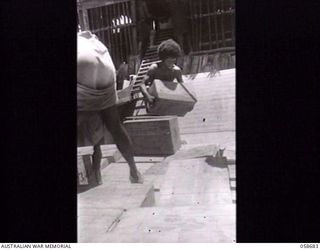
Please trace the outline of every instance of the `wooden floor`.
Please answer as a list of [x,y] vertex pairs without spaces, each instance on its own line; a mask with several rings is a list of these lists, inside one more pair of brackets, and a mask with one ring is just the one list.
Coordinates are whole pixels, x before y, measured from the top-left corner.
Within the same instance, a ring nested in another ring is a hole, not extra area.
[[[208,77],[208,73],[202,73],[185,80],[188,84],[192,85],[198,98],[198,102],[195,106],[194,110],[178,120],[183,144],[177,154],[167,157],[135,157],[139,171],[144,175],[145,180],[144,184],[130,184],[128,166],[122,158],[117,157],[116,162],[110,163],[107,159],[102,172],[103,185],[78,194],[78,242],[234,242],[236,233],[235,192],[236,187],[235,148],[235,69],[222,71],[214,77]],[[219,147],[225,148],[224,155],[234,163],[227,165],[216,165],[213,159]]]
[[235,69],[230,69],[221,71],[212,77],[209,73],[201,73],[194,75],[190,75],[184,76],[185,85],[194,90],[199,101],[196,103],[192,112],[187,113],[184,117],[179,119],[180,130],[181,134],[188,134],[211,133],[231,131],[235,132]]

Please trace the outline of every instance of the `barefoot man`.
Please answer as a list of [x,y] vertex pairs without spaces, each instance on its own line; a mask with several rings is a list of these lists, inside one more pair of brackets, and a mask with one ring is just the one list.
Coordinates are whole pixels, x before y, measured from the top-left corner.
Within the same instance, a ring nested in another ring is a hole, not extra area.
[[93,145],[94,150],[93,157],[93,171],[89,175],[89,180],[95,179],[98,184],[101,184],[100,166],[102,155],[100,146],[103,142],[104,132],[105,127],[109,130],[119,150],[129,165],[130,171],[130,176],[129,178],[132,183],[142,183],[143,179],[136,167],[133,156],[132,143],[126,131],[120,121],[119,114],[116,105],[117,97],[115,85],[116,79],[116,71],[108,50],[98,39],[95,35],[88,31],[78,33],[77,39],[77,121],[78,145],[83,146],[87,144]]

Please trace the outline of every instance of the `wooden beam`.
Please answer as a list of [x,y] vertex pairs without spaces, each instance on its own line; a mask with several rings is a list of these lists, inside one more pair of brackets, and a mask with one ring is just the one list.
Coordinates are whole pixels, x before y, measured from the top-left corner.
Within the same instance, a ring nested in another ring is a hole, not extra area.
[[212,16],[231,15],[235,13],[235,11],[233,10],[228,10],[226,11],[218,14],[215,12],[211,12],[203,14],[195,15],[195,18],[212,17]]
[[208,50],[204,50],[195,52],[192,52],[188,55],[194,56],[194,55],[211,54],[222,52],[231,52],[235,51],[235,47],[226,47],[222,48]]
[[[203,42],[202,45],[205,46],[209,46],[210,43],[208,42]],[[232,38],[228,38],[224,40],[227,42],[232,42]],[[217,41],[221,44],[223,41],[220,39]],[[215,45],[216,43],[216,41],[213,41],[212,44]],[[199,51],[201,51],[200,49]]]
[[114,4],[123,2],[127,2],[129,0],[85,0],[80,2],[81,6],[82,6],[87,9],[95,8],[103,6],[112,5]]

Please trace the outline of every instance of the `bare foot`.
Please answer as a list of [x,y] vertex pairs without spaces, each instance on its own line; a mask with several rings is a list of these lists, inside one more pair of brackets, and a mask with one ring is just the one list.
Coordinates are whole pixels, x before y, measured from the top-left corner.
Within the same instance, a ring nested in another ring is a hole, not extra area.
[[137,171],[136,176],[134,176],[130,175],[129,179],[131,183],[138,183],[142,184],[144,182],[144,178],[143,177],[140,173],[141,172]]

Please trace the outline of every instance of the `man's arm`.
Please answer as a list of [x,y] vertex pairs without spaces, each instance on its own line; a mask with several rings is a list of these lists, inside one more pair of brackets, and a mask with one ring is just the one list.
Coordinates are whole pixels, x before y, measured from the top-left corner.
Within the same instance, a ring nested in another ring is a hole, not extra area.
[[140,86],[140,89],[145,98],[147,98],[148,102],[152,103],[154,101],[155,97],[149,94],[148,90],[147,92],[146,84],[152,83],[153,79],[152,74],[152,70],[150,73],[149,70],[143,79],[142,82]]
[[176,73],[176,78],[179,83],[183,83],[182,72],[180,68],[178,67],[177,66]]

